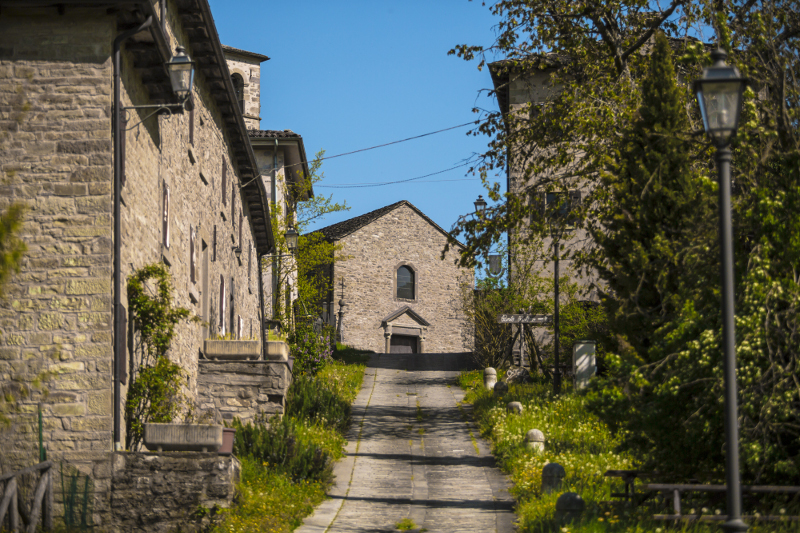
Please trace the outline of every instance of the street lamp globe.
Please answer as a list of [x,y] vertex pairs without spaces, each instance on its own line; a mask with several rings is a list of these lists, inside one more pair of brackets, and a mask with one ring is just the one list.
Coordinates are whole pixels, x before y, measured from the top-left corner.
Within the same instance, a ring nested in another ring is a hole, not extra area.
[[192,88],[194,75],[194,66],[195,64],[185,52],[185,48],[179,45],[176,49],[176,55],[169,60],[166,65],[168,70],[173,91],[181,101],[187,98]]
[[737,68],[726,64],[727,53],[719,47],[711,54],[714,64],[704,69],[702,78],[695,82],[695,88],[705,130],[713,144],[718,147],[727,146],[737,130],[741,111],[742,96],[747,79],[742,78]]

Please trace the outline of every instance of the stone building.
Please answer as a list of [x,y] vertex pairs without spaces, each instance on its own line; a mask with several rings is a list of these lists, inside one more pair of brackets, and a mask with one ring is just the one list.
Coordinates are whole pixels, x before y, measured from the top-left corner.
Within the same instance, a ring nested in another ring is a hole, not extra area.
[[[536,112],[537,108],[547,105],[559,92],[559,87],[553,83],[552,76],[562,65],[563,58],[555,54],[547,54],[537,58],[534,68],[529,68],[523,72],[513,66],[513,62],[501,60],[490,64],[489,68],[499,108],[504,117],[517,113],[524,117]],[[581,179],[580,161],[576,162],[574,167],[564,171],[565,175],[571,176],[565,190],[554,192],[546,192],[535,188],[536,177],[525,180],[523,169],[528,155],[536,152],[536,146],[518,147],[513,153],[509,153],[510,161],[507,168],[507,191],[527,197],[533,217],[539,212],[554,210],[560,204],[566,211],[586,198],[589,191],[586,181]],[[560,276],[568,273],[588,290],[590,299],[597,300],[596,290],[591,288],[598,280],[596,275],[577,272],[572,269],[571,253],[590,244],[589,233],[582,229],[568,230],[561,233],[559,243],[567,250],[560,253]],[[528,268],[535,264],[542,275],[553,276],[553,238],[545,237],[542,248],[543,257],[514,257],[514,254],[528,253],[514,246],[520,239],[522,230],[512,230],[508,232],[510,276],[515,276],[515,269]]]
[[[195,397],[202,372],[203,340],[219,334],[262,339],[263,294],[260,259],[275,252],[270,216],[270,180],[263,178],[246,126],[259,127],[259,71],[253,66],[267,57],[221,46],[207,0],[105,0],[101,2],[0,1],[0,210],[17,201],[28,206],[22,238],[28,245],[21,272],[9,285],[0,307],[0,383],[5,391],[21,393],[9,427],[0,430],[0,470],[7,473],[36,462],[35,414],[41,405],[48,458],[68,463],[93,478],[95,490],[95,526],[111,525],[112,478],[120,464],[112,451],[121,449],[125,439],[122,405],[137,360],[130,348],[136,325],[129,321],[125,279],[142,266],[161,261],[169,266],[175,290],[172,301],[202,318],[203,323],[179,325],[169,356],[187,372],[189,397]],[[165,65],[182,45],[196,66],[191,97],[184,107],[177,106]],[[288,383],[288,368],[280,377],[270,376],[269,394]],[[119,123],[114,120],[115,87],[123,109]],[[120,77],[115,79],[115,43],[120,42]],[[169,110],[139,107],[169,104]],[[115,127],[120,133],[118,147],[114,143]],[[42,388],[31,385],[43,377]]]
[[388,353],[393,352],[432,353],[469,351],[465,342],[467,325],[460,313],[460,299],[462,284],[473,285],[472,270],[458,267],[455,263],[459,250],[450,250],[444,260],[440,258],[449,234],[408,201],[401,201],[382,208],[319,230],[328,241],[342,245],[341,255],[347,259],[335,263],[327,273],[334,288],[326,303],[325,321],[331,325],[335,324],[340,298],[345,300],[344,316],[341,325],[343,342],[356,348]]

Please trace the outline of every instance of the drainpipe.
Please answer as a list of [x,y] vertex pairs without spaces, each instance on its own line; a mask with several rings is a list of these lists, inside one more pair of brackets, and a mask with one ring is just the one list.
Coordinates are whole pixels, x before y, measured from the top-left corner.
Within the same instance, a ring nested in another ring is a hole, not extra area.
[[[272,319],[275,317],[276,296],[279,292],[277,287],[279,280],[277,276],[277,272],[278,264],[280,259],[277,257],[273,257],[271,274],[272,280],[271,302],[270,300]],[[277,153],[279,142],[276,137],[273,153],[273,170],[271,184],[271,194],[270,201],[277,207],[277,166],[278,162]],[[278,254],[278,250],[275,246],[275,253]],[[279,212],[276,218],[276,220],[279,220]]]
[[114,426],[113,430],[114,446],[114,451],[121,451],[121,378],[122,370],[121,366],[125,361],[126,335],[124,330],[125,326],[124,322],[125,314],[122,310],[121,297],[121,217],[120,213],[121,195],[121,136],[120,117],[122,112],[120,103],[121,83],[121,57],[120,48],[123,41],[148,28],[153,23],[153,16],[148,16],[146,20],[138,27],[119,34],[113,41],[113,70],[114,95],[112,124],[113,130],[114,172],[114,203],[113,207],[114,227],[114,263],[113,270],[114,318],[114,368],[113,372],[114,388]]

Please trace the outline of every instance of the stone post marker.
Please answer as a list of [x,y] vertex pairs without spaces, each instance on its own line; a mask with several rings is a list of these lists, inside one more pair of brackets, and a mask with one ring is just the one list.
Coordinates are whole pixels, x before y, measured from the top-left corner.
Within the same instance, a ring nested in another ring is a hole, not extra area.
[[523,406],[520,402],[514,401],[516,402],[509,402],[507,405],[507,411],[510,413],[517,414],[521,414],[523,410]]
[[508,393],[508,385],[502,381],[498,381],[493,388],[494,394],[495,397],[499,397],[503,396]]
[[556,522],[560,525],[579,520],[585,508],[585,502],[579,495],[573,492],[568,492],[561,495],[556,502],[556,511],[555,516]]
[[484,370],[484,388],[488,390],[492,390],[497,382],[497,374],[496,369],[492,368],[493,367],[489,367]]
[[577,340],[573,345],[573,371],[575,378],[575,385],[576,389],[585,388],[588,384],[589,380],[596,372],[596,363],[595,358],[596,346],[596,342],[592,340]]
[[542,493],[550,493],[561,489],[562,482],[566,475],[565,470],[562,466],[556,463],[548,463],[543,467],[542,474]]
[[544,433],[537,429],[532,429],[527,432],[526,437],[526,447],[537,452],[544,452],[545,448],[545,438]]

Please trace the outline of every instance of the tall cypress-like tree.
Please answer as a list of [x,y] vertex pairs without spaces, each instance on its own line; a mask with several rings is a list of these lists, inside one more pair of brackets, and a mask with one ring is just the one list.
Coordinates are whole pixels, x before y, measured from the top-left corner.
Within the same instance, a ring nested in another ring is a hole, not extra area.
[[598,248],[593,261],[606,285],[605,300],[615,331],[623,336],[645,363],[660,358],[660,353],[651,353],[655,333],[679,312],[688,293],[705,290],[702,283],[697,286],[698,270],[708,263],[702,259],[714,245],[713,220],[714,199],[712,183],[699,172],[694,161],[687,110],[686,90],[677,84],[669,42],[662,34],[656,38],[647,77],[642,81],[642,104],[631,130],[625,133],[617,151],[610,154],[602,180],[604,205],[599,222],[591,229]]
[[[616,354],[608,359],[608,376],[593,393],[590,404],[601,416],[622,430],[624,443],[652,466],[679,479],[699,474],[704,466],[711,465],[705,473],[712,479],[717,473],[712,466],[722,464],[721,412],[704,389],[716,381],[717,364],[679,361],[688,344],[696,342],[704,331],[715,330],[719,323],[716,290],[718,282],[714,183],[693,156],[699,144],[691,140],[686,89],[677,83],[669,41],[661,34],[656,39],[647,75],[642,81],[642,101],[637,118],[608,157],[602,179],[600,221],[591,228],[597,245],[592,261],[606,284],[603,297],[618,346]],[[708,431],[708,439],[697,439]],[[683,460],[671,461],[677,454]]]

